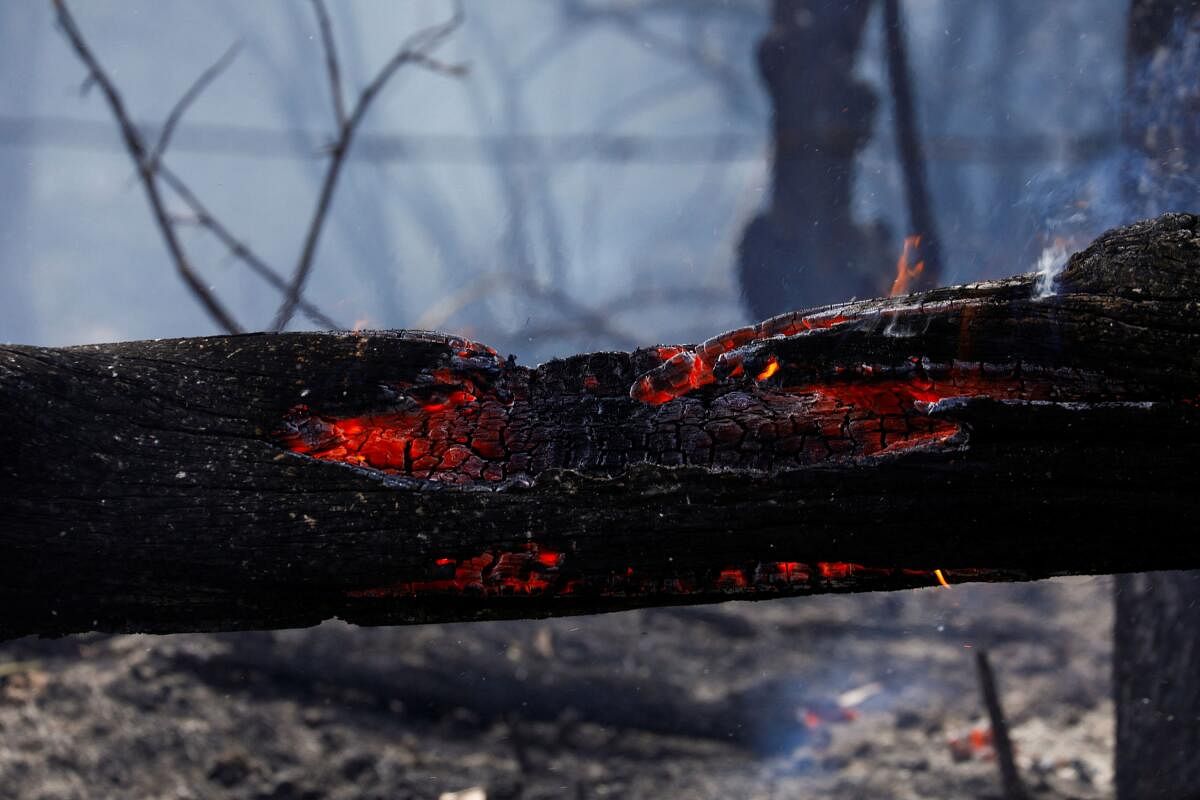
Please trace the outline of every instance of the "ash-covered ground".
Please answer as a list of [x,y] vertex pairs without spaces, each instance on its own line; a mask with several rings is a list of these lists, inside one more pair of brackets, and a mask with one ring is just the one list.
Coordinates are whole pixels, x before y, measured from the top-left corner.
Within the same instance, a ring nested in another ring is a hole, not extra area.
[[312,630],[212,635],[92,636],[0,643],[0,797],[52,799],[83,798],[542,798],[985,798],[1000,796],[974,666],[975,648],[988,649],[1013,729],[1022,775],[1037,798],[1106,798],[1112,796],[1111,580],[1076,578],[1021,585],[967,585],[888,594],[817,597],[539,621],[364,629],[333,622]]

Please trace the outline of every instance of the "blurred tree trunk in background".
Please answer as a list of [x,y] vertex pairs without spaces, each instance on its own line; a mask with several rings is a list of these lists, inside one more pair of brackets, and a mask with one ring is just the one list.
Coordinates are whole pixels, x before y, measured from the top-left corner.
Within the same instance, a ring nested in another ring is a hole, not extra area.
[[1200,156],[1200,82],[1195,78],[1200,67],[1200,0],[1132,0],[1126,58],[1126,101],[1122,123],[1124,142],[1130,153],[1124,179],[1127,204],[1138,218],[1156,216],[1166,210],[1196,209],[1200,195],[1200,166],[1195,162]]
[[773,144],[772,189],[767,208],[748,223],[739,247],[739,279],[750,312],[757,320],[786,311],[878,293],[888,261],[886,237],[878,227],[857,226],[851,216],[855,158],[870,138],[877,99],[869,87],[852,74],[871,6],[870,0],[830,3],[819,0],[773,0],[771,26],[758,47],[758,66],[773,107]]
[[[1200,572],[1165,572],[1117,576],[1114,643],[1114,682],[1117,720],[1116,741],[1116,779],[1118,800],[1200,798]],[[1195,80],[1200,56],[1200,1],[1132,0],[1126,59],[1127,93],[1122,132],[1130,154],[1125,181],[1126,200],[1135,217],[1147,216],[1164,210],[1200,209],[1199,168],[1195,159],[1200,157],[1200,84]]]

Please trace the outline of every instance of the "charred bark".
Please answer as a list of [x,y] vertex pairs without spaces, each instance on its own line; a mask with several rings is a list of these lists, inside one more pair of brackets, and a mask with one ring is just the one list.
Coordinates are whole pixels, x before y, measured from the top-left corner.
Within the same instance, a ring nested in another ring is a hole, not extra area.
[[1200,218],[1173,214],[1108,234],[1072,259],[1045,298],[1032,276],[820,309],[718,337],[698,347],[587,354],[526,369],[464,339],[412,332],[246,335],[49,349],[10,345],[0,350],[0,634],[63,633],[89,629],[171,631],[302,626],[335,616],[365,625],[588,613],[629,607],[994,580],[1200,566],[1200,544],[1170,534],[1171,525],[1200,511],[1200,422],[1194,405],[1200,393]]
[[1120,800],[1147,798],[1176,798],[1192,800],[1200,796],[1200,685],[1195,672],[1200,656],[1200,571],[1122,575],[1117,579],[1114,642],[1114,682],[1117,717],[1116,780]]
[[[1200,572],[1164,572],[1120,577],[1116,584],[1114,630],[1114,679],[1116,714],[1115,784],[1119,800],[1151,798],[1200,798],[1200,677],[1197,673],[1200,623]],[[1123,128],[1127,150],[1125,200],[1134,213],[1155,213],[1169,209],[1193,207],[1200,198],[1200,165],[1195,158],[1200,149],[1200,90],[1192,77],[1200,63],[1200,4],[1194,0],[1135,0],[1131,3],[1126,56],[1126,93]]]
[[1196,110],[1200,103],[1200,86],[1191,78],[1200,66],[1200,4],[1194,0],[1133,0],[1130,6],[1126,54],[1126,93],[1121,130],[1127,152],[1124,174],[1124,196],[1129,209],[1139,217],[1192,207],[1200,193],[1196,179],[1200,172],[1196,154],[1200,152],[1200,128],[1196,123]]

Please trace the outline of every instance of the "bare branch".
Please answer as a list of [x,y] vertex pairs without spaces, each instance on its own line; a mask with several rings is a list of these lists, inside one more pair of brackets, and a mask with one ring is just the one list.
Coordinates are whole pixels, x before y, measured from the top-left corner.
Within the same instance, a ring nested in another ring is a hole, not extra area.
[[[269,265],[247,245],[231,233],[201,202],[184,181],[164,164],[159,163],[157,174],[170,189],[191,209],[193,217],[185,221],[202,227],[222,242],[234,257],[240,260],[252,271],[280,292],[286,292],[289,284],[280,273]],[[335,321],[313,303],[301,296],[297,308],[315,323],[329,330],[346,330],[346,326]]]
[[60,27],[80,59],[89,71],[89,81],[100,88],[120,129],[127,150],[137,166],[139,177],[155,219],[179,275],[213,320],[224,330],[230,333],[241,333],[241,327],[196,273],[189,262],[174,229],[155,180],[155,171],[147,159],[147,150],[141,135],[129,116],[119,92],[86,43],[64,0],[52,0]]
[[564,11],[567,16],[581,22],[594,20],[612,25],[616,30],[641,45],[650,45],[656,54],[685,64],[711,80],[722,90],[728,103],[736,107],[746,107],[749,90],[740,74],[729,61],[707,52],[689,37],[684,41],[662,34],[646,23],[647,13],[642,7],[634,8],[628,4],[614,5],[591,5],[572,0],[564,4]]
[[154,148],[147,158],[149,171],[153,173],[166,150],[176,127],[189,106],[195,101],[203,90],[210,84],[233,62],[240,48],[240,42],[234,42],[216,62],[203,72],[184,94],[172,109],[160,132]]
[[432,57],[431,52],[442,44],[462,24],[464,17],[461,6],[456,3],[454,13],[448,21],[422,30],[407,39],[367,86],[362,90],[354,107],[330,149],[331,157],[319,194],[316,207],[308,228],[301,254],[291,280],[287,294],[278,311],[272,326],[275,331],[283,330],[294,315],[305,283],[311,271],[318,242],[344,162],[356,131],[374,99],[399,68],[407,64],[414,64],[441,74],[462,75],[466,69],[460,65],[448,65]]
[[346,119],[339,63],[330,19],[323,0],[311,0],[317,17],[322,39],[322,43],[326,59],[326,68],[329,80],[334,111],[336,127],[340,132],[346,123]]
[[498,271],[484,275],[432,306],[417,321],[413,327],[420,329],[434,329],[443,325],[449,317],[464,307],[481,299],[493,290],[504,288],[523,291],[531,297],[543,301],[560,310],[567,316],[581,324],[590,334],[606,337],[624,347],[636,347],[636,338],[612,325],[607,314],[593,309],[577,301],[567,293],[513,272]]

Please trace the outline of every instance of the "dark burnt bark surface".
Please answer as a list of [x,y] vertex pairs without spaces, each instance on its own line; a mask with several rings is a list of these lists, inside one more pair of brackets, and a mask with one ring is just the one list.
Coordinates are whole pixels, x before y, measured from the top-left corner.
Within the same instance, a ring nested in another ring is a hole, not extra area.
[[1195,670],[1200,661],[1200,602],[1200,571],[1119,575],[1116,586],[1116,622],[1114,630],[1114,682],[1117,711],[1117,789],[1119,798],[1176,798],[1191,800],[1200,796],[1200,684]]
[[[1114,636],[1114,680],[1117,724],[1115,779],[1118,800],[1200,797],[1200,675],[1197,671],[1197,632],[1200,628],[1200,573],[1175,571],[1122,577],[1117,583]],[[1200,4],[1192,0],[1135,0],[1130,4],[1123,130],[1127,152],[1124,179],[1124,200],[1133,213],[1150,215],[1169,209],[1194,207],[1200,195],[1200,167],[1195,158],[1200,149],[1200,90],[1193,78],[1200,63]],[[1173,529],[1186,536],[1190,528],[1184,522]],[[1174,281],[1168,278],[1161,290],[1169,292]]]
[[1196,123],[1196,110],[1200,102],[1200,88],[1192,78],[1200,64],[1200,4],[1194,0],[1133,0],[1130,5],[1126,55],[1126,96],[1122,117],[1122,134],[1127,152],[1123,175],[1125,205],[1134,214],[1148,216],[1182,208],[1191,208],[1200,194],[1197,179],[1200,169],[1195,157],[1200,150],[1200,128]]
[[1174,215],[1109,233],[1072,260],[1048,298],[1029,276],[799,314],[798,335],[746,341],[713,368],[726,376],[688,392],[674,387],[650,404],[629,398],[630,386],[669,355],[660,349],[576,356],[529,369],[501,360],[480,346],[438,335],[401,332],[232,336],[49,349],[9,345],[0,348],[0,632],[7,636],[92,629],[172,631],[307,625],[332,616],[369,624],[586,613],[635,606],[929,585],[937,568],[951,581],[1200,566],[1200,546],[1169,531],[1197,511],[1200,434],[1194,403],[1200,392],[1200,222],[1191,215]]

